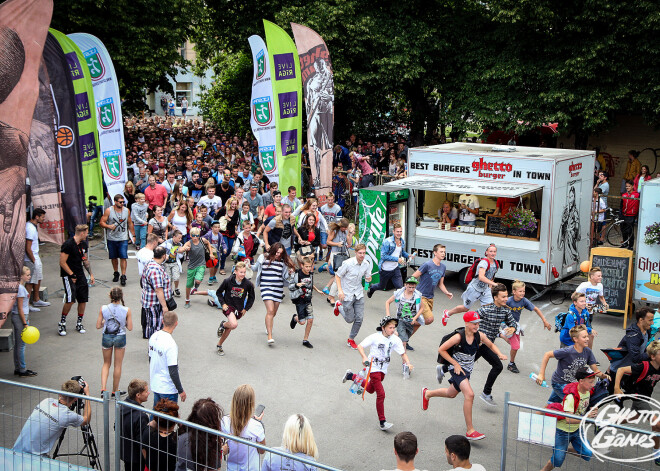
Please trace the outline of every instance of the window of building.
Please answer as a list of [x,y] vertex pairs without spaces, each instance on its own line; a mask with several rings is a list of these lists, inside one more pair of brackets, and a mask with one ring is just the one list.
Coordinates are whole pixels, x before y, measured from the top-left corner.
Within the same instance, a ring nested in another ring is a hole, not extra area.
[[192,82],[178,82],[176,85],[176,94],[175,101],[177,107],[181,107],[181,103],[184,97],[188,100],[188,107],[190,107],[192,103]]

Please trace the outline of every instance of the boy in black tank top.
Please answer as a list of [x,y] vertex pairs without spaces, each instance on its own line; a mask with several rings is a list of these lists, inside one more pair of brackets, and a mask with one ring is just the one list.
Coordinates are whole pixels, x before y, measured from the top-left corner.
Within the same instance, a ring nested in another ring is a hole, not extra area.
[[430,397],[438,397],[455,398],[461,391],[464,396],[464,404],[463,408],[467,430],[466,435],[467,440],[481,440],[486,436],[476,431],[472,422],[472,409],[474,398],[474,393],[470,384],[469,379],[475,363],[475,358],[482,343],[489,348],[503,360],[507,359],[486,335],[480,335],[479,330],[480,318],[478,312],[470,311],[463,315],[465,329],[459,330],[439,347],[438,352],[450,364],[449,369],[451,376],[449,387],[434,390],[422,389],[422,409],[427,411]]

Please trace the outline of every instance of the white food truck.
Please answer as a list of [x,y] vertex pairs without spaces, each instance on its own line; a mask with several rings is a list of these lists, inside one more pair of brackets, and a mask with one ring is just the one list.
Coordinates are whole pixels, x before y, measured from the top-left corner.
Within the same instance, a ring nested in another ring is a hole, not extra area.
[[[441,243],[447,247],[446,263],[448,270],[459,272],[461,280],[474,260],[484,256],[485,249],[491,244],[497,245],[498,279],[525,281],[535,293],[578,272],[581,261],[589,259],[590,227],[595,155],[594,151],[502,146],[468,143],[453,143],[409,149],[408,177],[385,184],[360,190],[360,220],[369,223],[360,225],[360,240],[366,243],[376,274],[380,245],[385,237],[391,235],[393,222],[403,223],[407,250],[417,252],[413,264],[417,266],[430,259],[434,244]],[[508,210],[522,206],[533,211],[537,221],[537,230],[528,230],[504,227],[502,217]],[[472,219],[460,203],[478,201],[479,210],[473,225],[460,225],[460,219]],[[440,213],[445,202],[449,203],[458,215],[454,224],[440,223]]]

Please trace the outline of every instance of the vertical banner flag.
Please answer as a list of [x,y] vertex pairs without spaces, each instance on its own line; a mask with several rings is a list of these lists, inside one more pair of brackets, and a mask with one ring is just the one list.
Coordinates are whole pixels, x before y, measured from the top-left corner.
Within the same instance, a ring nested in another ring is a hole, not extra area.
[[302,114],[300,108],[302,97],[302,83],[300,77],[300,65],[296,48],[294,42],[283,29],[271,22],[264,20],[264,25],[270,64],[276,126],[276,155],[279,174],[279,186],[284,189],[294,185],[300,195],[301,189],[301,156]]
[[87,223],[87,215],[82,174],[75,105],[75,95],[67,61],[59,43],[53,35],[49,32],[44,49],[43,57],[48,73],[55,115],[58,176],[58,186],[60,193],[63,207],[64,227],[69,234],[73,234],[76,225]]
[[307,120],[307,138],[309,159],[313,183],[320,205],[324,204],[326,196],[332,189],[332,149],[334,125],[334,85],[332,68],[327,46],[319,34],[307,27],[295,23],[291,23],[292,30],[300,60],[302,86],[305,101]]
[[118,84],[113,64],[107,50],[101,41],[93,35],[81,33],[67,35],[81,49],[90,72],[96,111],[100,159],[105,183],[111,199],[117,194],[122,193],[127,179],[125,147],[124,143],[123,124]]
[[273,99],[273,89],[271,79],[270,62],[266,45],[261,37],[254,35],[248,38],[252,53],[254,67],[250,108],[251,116],[250,120],[252,131],[258,142],[259,150],[259,160],[266,175],[271,182],[279,182],[279,173],[276,156],[276,126],[274,118]]
[[103,198],[102,180],[98,150],[98,137],[96,123],[96,110],[94,104],[94,97],[90,74],[86,61],[81,51],[73,41],[61,32],[51,29],[49,31],[56,37],[64,52],[69,68],[69,72],[73,83],[78,131],[78,143],[80,150],[81,164],[86,198],[87,202],[90,196],[94,196],[97,200],[98,204],[102,204]]
[[0,179],[2,186],[0,193],[0,263],[3,268],[0,272],[0,327],[4,324],[15,302],[25,251],[25,200],[29,135],[33,114],[38,97],[38,74],[43,49],[53,9],[53,0],[8,0],[0,5]]
[[55,120],[54,105],[50,87],[50,81],[43,60],[39,72],[39,97],[35,108],[30,132],[28,158],[28,174],[30,182],[32,203],[35,208],[43,208],[46,212],[44,221],[39,227],[39,239],[61,245],[64,241],[64,225],[61,201],[57,183],[57,167],[55,133]]

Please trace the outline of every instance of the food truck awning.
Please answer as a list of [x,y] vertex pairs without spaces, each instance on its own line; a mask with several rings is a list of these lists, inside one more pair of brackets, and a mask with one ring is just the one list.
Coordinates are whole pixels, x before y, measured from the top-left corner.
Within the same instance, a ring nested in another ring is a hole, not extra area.
[[414,176],[390,182],[384,185],[391,188],[407,188],[415,190],[420,190],[489,196],[514,198],[530,193],[532,193],[544,187],[540,184],[536,184],[512,182],[499,182],[469,179],[457,177],[439,176]]

